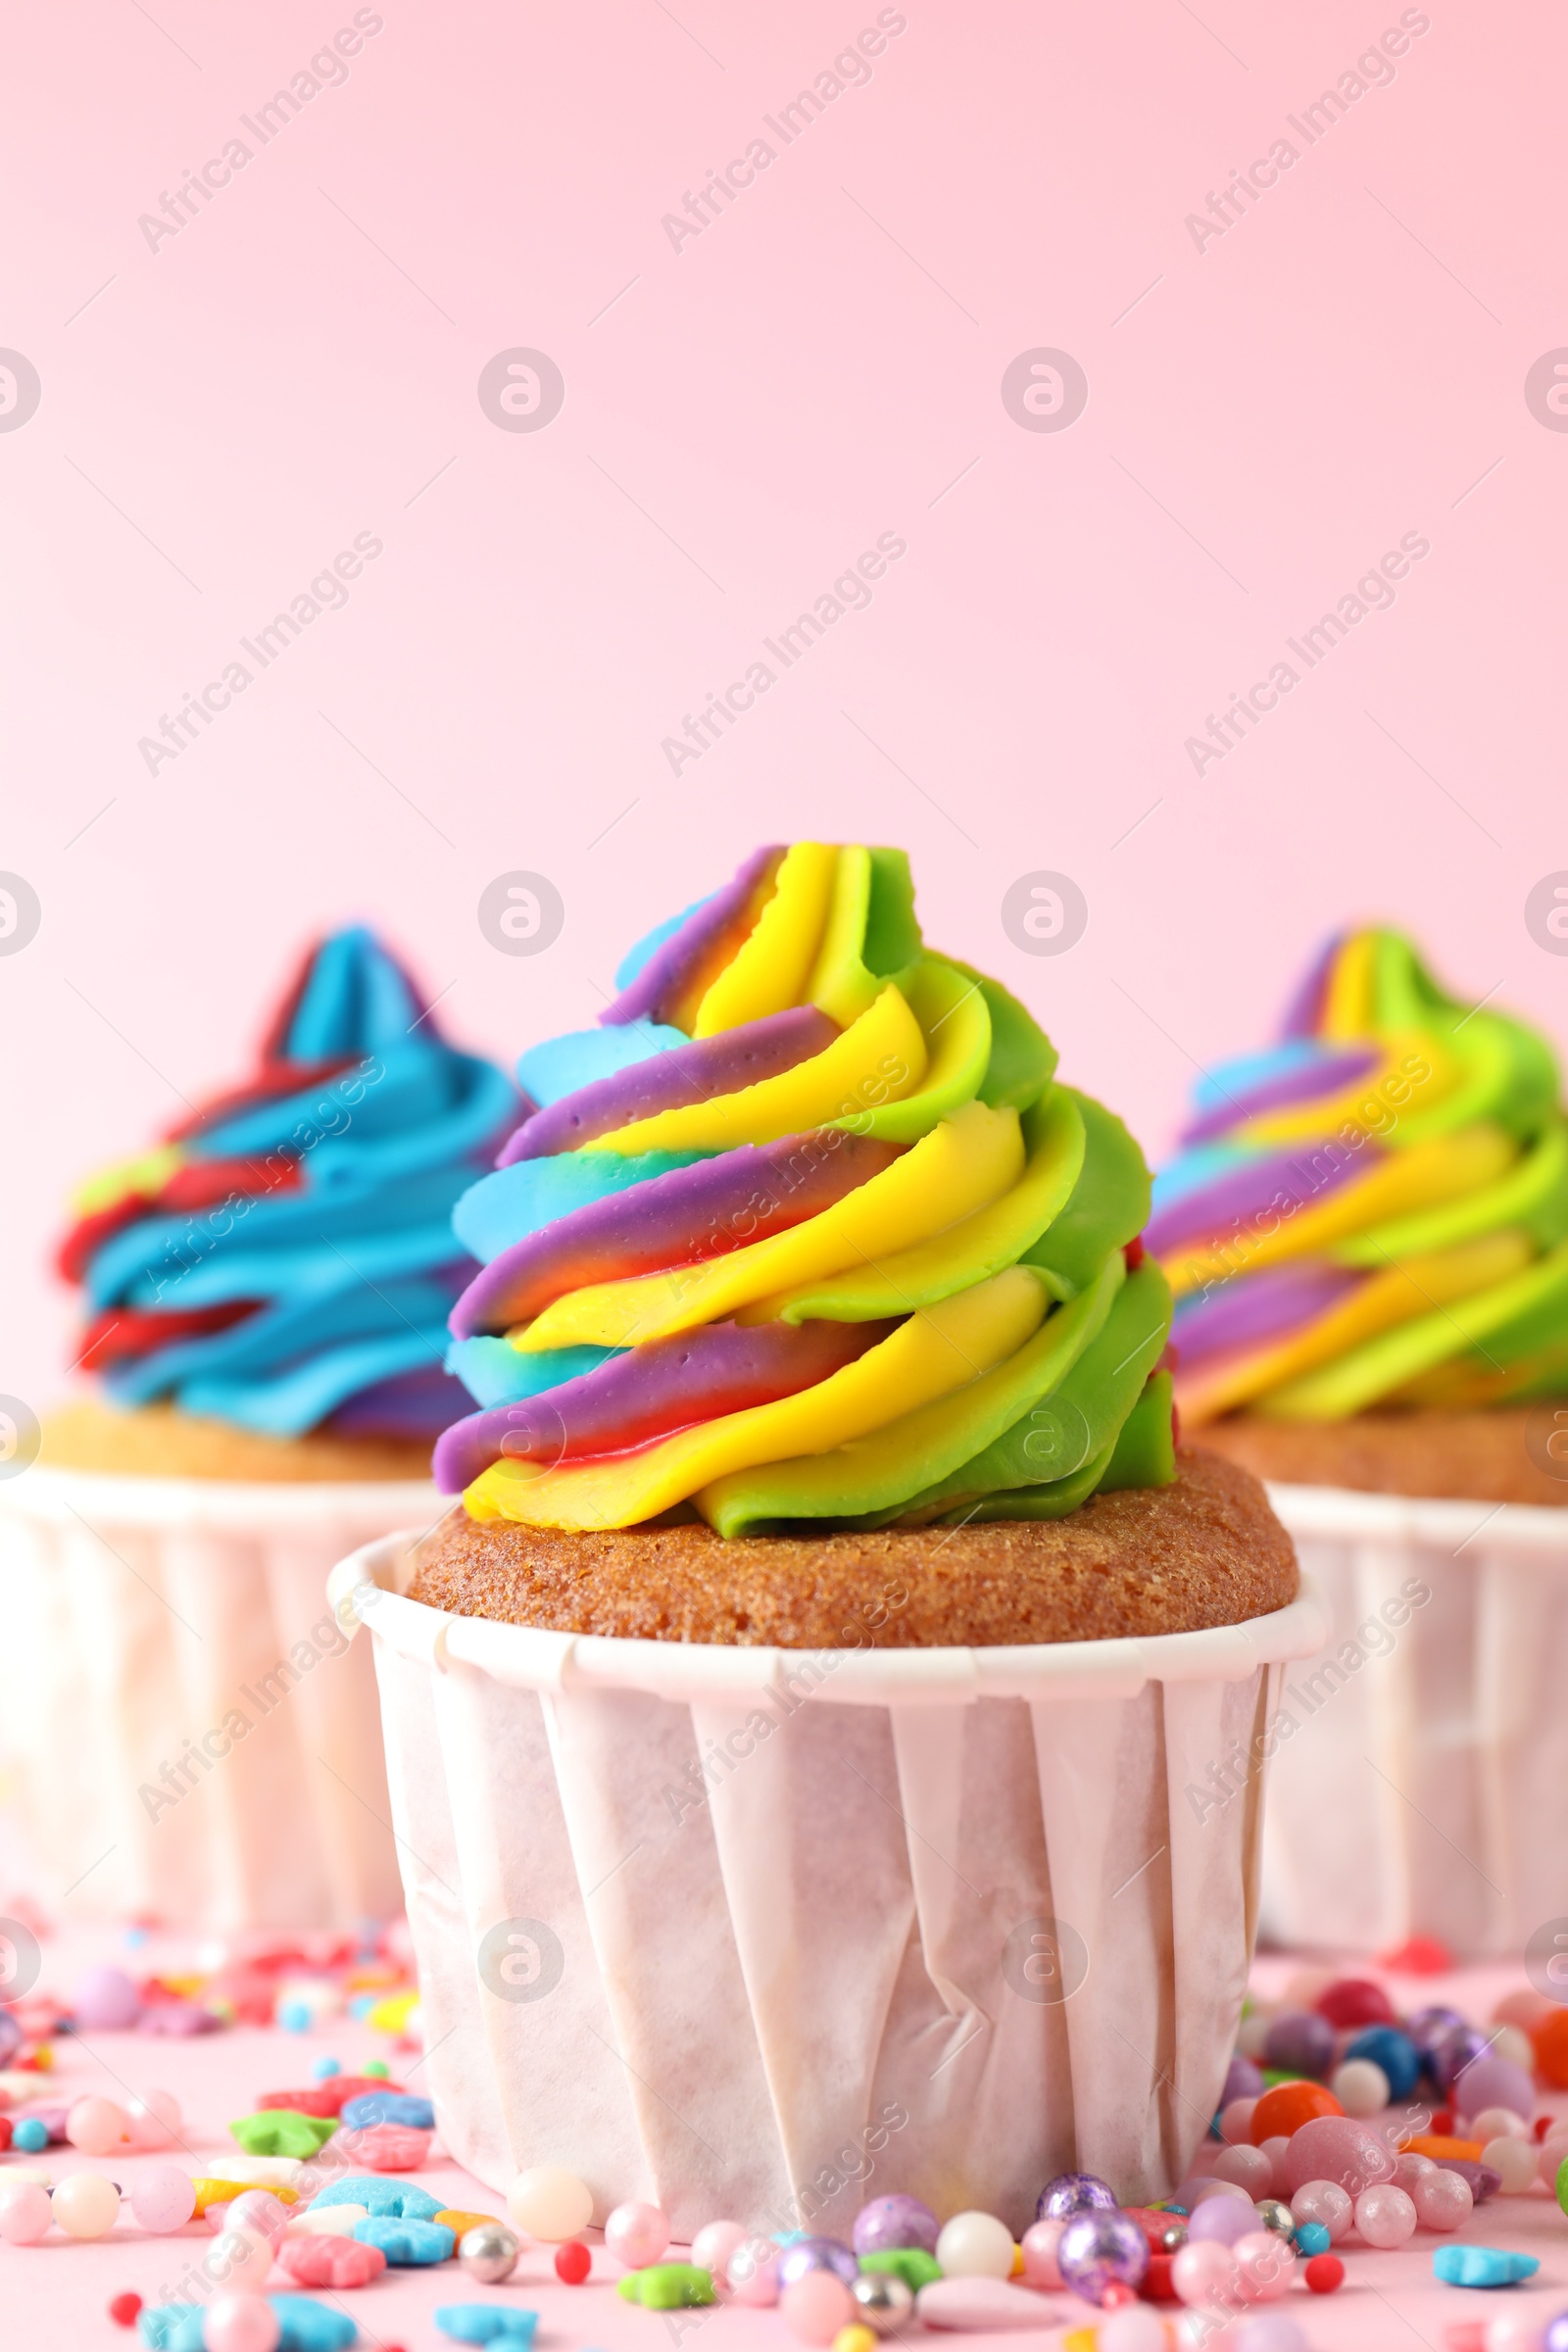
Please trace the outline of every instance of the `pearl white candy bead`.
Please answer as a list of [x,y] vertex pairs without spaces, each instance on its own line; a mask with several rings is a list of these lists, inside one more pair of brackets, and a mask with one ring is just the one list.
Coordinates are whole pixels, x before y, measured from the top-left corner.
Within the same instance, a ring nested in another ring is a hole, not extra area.
[[1353,2059],[1342,2064],[1331,2077],[1330,2087],[1348,2117],[1363,2119],[1379,2114],[1390,2104],[1391,2089],[1388,2078],[1380,2066],[1368,2059]]
[[938,2238],[935,2257],[946,2278],[991,2278],[1004,2280],[1010,2277],[1014,2256],[1014,2243],[1010,2229],[994,2215],[972,2210],[956,2214],[945,2224]]
[[1482,2162],[1497,2172],[1502,2192],[1519,2193],[1528,2188],[1536,2178],[1539,2159],[1535,2144],[1521,2137],[1503,2134],[1489,2141],[1483,2147]]
[[560,2243],[577,2235],[592,2220],[593,2194],[583,2181],[563,2167],[546,2165],[532,2168],[516,2177],[508,2191],[508,2209],[516,2228],[533,2238],[549,2243]]

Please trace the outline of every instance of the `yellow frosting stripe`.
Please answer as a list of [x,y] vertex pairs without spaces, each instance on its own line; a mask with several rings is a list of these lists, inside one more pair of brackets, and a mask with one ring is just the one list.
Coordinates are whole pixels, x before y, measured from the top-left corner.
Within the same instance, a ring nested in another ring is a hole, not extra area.
[[526,1353],[571,1345],[637,1346],[726,1317],[755,1301],[823,1275],[878,1261],[967,1217],[1016,1185],[1025,1159],[1018,1114],[972,1102],[935,1128],[896,1162],[819,1214],[787,1231],[707,1262],[581,1288],[553,1301],[533,1323],[508,1335],[514,1347]]
[[1250,1234],[1240,1254],[1224,1241],[1195,1248],[1177,1247],[1164,1268],[1176,1298],[1244,1270],[1249,1273],[1325,1249],[1367,1225],[1437,1204],[1496,1181],[1512,1161],[1514,1149],[1508,1137],[1495,1127],[1480,1124],[1388,1156],[1358,1181],[1347,1185],[1318,1204],[1280,1218],[1272,1232]]
[[[1378,1065],[1335,1094],[1284,1108],[1257,1114],[1236,1126],[1235,1139],[1250,1146],[1276,1148],[1299,1141],[1333,1136],[1348,1124],[1364,1136],[1391,1127],[1402,1147],[1424,1139],[1415,1132],[1417,1117],[1446,1131],[1463,1122],[1451,1114],[1454,1094],[1467,1083],[1466,1066],[1421,1032],[1400,1032],[1394,1037]],[[1396,1127],[1390,1119],[1388,1088],[1396,1087],[1401,1107]],[[1411,1064],[1425,1075],[1410,1077]]]
[[662,1111],[593,1140],[583,1150],[630,1155],[668,1151],[723,1152],[745,1144],[760,1144],[819,1126],[842,1123],[863,1133],[874,1107],[916,1091],[925,1077],[930,1056],[918,1021],[899,988],[889,983],[870,1007],[824,1052],[772,1078],[710,1101]]
[[831,1121],[856,1133],[896,1141],[911,1141],[927,1133],[938,1119],[976,1096],[985,1076],[992,1046],[991,1014],[981,985],[941,957],[925,956],[906,979],[906,1000],[921,1029],[929,1058],[921,1086],[880,1105]]
[[1327,1042],[1359,1042],[1375,1029],[1377,959],[1377,933],[1365,930],[1345,941],[1331,970],[1320,1025],[1320,1033]]
[[1045,1287],[1029,1269],[1016,1265],[975,1288],[912,1316],[883,1342],[813,1388],[784,1399],[701,1423],[638,1452],[546,1470],[512,1460],[498,1461],[465,1492],[465,1506],[477,1521],[505,1517],[539,1526],[595,1529],[635,1524],[655,1516],[719,1477],[741,1469],[837,1446],[958,1390],[1015,1352],[1037,1330],[1050,1303]]
[[1332,1254],[1338,1263],[1375,1267],[1388,1261],[1453,1246],[1491,1228],[1532,1216],[1568,1183],[1568,1125],[1558,1119],[1536,1146],[1510,1167],[1500,1180],[1466,1197],[1352,1236],[1335,1247]]
[[1568,1240],[1510,1278],[1385,1334],[1327,1367],[1260,1398],[1257,1409],[1271,1417],[1308,1420],[1339,1419],[1362,1410],[1449,1358],[1471,1348],[1484,1350],[1488,1336],[1555,1293],[1568,1294]]
[[1194,1428],[1247,1403],[1270,1410],[1270,1393],[1298,1381],[1384,1333],[1509,1278],[1530,1262],[1534,1250],[1528,1236],[1516,1229],[1493,1234],[1450,1250],[1415,1256],[1372,1275],[1353,1293],[1284,1342],[1207,1370],[1200,1365],[1183,1385],[1181,1408],[1185,1424]]
[[778,869],[774,894],[736,956],[706,991],[698,1009],[692,1034],[701,1039],[802,1004],[820,948],[841,855],[834,846],[808,842],[792,845]]
[[133,1158],[114,1164],[82,1184],[73,1197],[72,1206],[75,1214],[82,1217],[106,1210],[130,1194],[156,1195],[186,1162],[186,1152],[176,1145],[165,1145]]
[[1000,1199],[927,1240],[828,1277],[802,1284],[746,1308],[737,1319],[745,1323],[776,1318],[797,1325],[808,1319],[869,1320],[902,1314],[966,1289],[1016,1260],[1057,1215],[1076,1186],[1086,1154],[1084,1118],[1066,1090],[1055,1087],[1024,1122],[1034,1130],[1034,1148],[1018,1182]]
[[869,906],[872,867],[867,847],[849,844],[838,849],[831,902],[820,949],[808,985],[808,1001],[842,1023],[855,1022],[875,999],[879,984],[865,965],[861,954]]

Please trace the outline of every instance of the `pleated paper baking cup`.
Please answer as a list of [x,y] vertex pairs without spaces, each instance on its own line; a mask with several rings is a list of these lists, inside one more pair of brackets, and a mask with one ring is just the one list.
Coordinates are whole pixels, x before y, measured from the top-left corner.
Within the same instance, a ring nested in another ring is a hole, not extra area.
[[34,1892],[52,1913],[86,1918],[150,1917],[212,1931],[345,1927],[401,1908],[371,1661],[332,1619],[322,1587],[343,1550],[442,1504],[422,1483],[264,1484],[110,1476],[35,1466],[0,1491],[0,1739],[9,1801],[19,1815]]
[[[415,1569],[410,1541],[391,1538],[341,1563],[330,1584],[335,1615],[360,1615],[372,1637],[401,1865],[418,1969],[428,2085],[452,2153],[497,2191],[536,2162],[564,2163],[592,2186],[597,2219],[628,2197],[658,2201],[682,2238],[714,2215],[844,2234],[864,2197],[900,2188],[945,2211],[981,2206],[1023,2228],[1049,2176],[1087,2167],[1140,2197],[1171,2187],[1213,2115],[1240,2012],[1254,1929],[1263,1739],[1283,1665],[1321,1644],[1322,1611],[1312,1594],[1250,1624],[1157,1638],[979,1649],[854,1648],[808,1651],[576,1637],[445,1614],[405,1597]],[[1250,1760],[1239,1802],[1205,1810],[1209,1769],[1241,1748]]]
[[1270,1484],[1268,1494],[1331,1613],[1332,1631],[1316,1656],[1291,1670],[1282,1687],[1263,1849],[1263,1931],[1269,1938],[1293,1945],[1374,1952],[1417,1934],[1439,1937],[1458,1959],[1520,1953],[1533,1932],[1568,1911],[1568,1509],[1401,1497],[1338,1489]]

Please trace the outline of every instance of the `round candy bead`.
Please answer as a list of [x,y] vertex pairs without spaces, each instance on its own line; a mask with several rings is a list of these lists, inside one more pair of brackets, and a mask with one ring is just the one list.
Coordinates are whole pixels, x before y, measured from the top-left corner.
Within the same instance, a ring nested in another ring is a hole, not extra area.
[[1392,2025],[1376,2025],[1356,2034],[1346,2046],[1343,2055],[1345,2062],[1366,2060],[1378,2066],[1388,2081],[1392,2099],[1406,2100],[1415,2090],[1422,2070],[1422,2054],[1407,2033]]
[[182,2228],[195,2211],[196,2193],[192,2180],[175,2166],[162,2163],[140,2172],[131,2185],[129,2201],[136,2225],[152,2233],[168,2233]]
[[123,1971],[109,1965],[91,1968],[77,1984],[71,2005],[75,2026],[86,2031],[117,2031],[134,2026],[142,2012],[142,2000],[131,1979]]
[[290,2216],[288,2207],[270,2191],[258,2188],[243,2191],[227,2204],[226,2227],[255,2231],[275,2247],[285,2232]]
[[1495,2105],[1466,2117],[1464,2126],[1465,2135],[1479,2140],[1484,2144],[1493,2139],[1506,2137],[1534,2140],[1530,2126],[1523,2114]]
[[1264,2230],[1272,2231],[1289,2242],[1294,2240],[1297,2224],[1289,2205],[1280,2199],[1269,2197],[1258,2201],[1256,2210],[1259,2223]]
[[1387,2141],[1365,2125],[1347,2118],[1323,2117],[1306,2122],[1292,2137],[1284,2168],[1292,2194],[1308,2180],[1336,2180],[1353,2195],[1377,2181],[1390,2180],[1395,2162]]
[[1405,2019],[1403,2029],[1425,2058],[1445,2036],[1467,2022],[1460,2012],[1450,2006],[1438,2004],[1425,2007]]
[[1346,2189],[1335,2181],[1316,2180],[1304,2183],[1291,2199],[1291,2210],[1298,2224],[1317,2225],[1326,2230],[1330,2241],[1336,2241],[1349,2230],[1353,2221],[1353,2200]]
[[1102,2304],[1111,2286],[1137,2287],[1147,2273],[1151,2254],[1142,2228],[1125,2213],[1094,2208],[1070,2218],[1057,2244],[1056,2259],[1064,2284],[1089,2302]]
[[[1456,2082],[1472,2065],[1490,2057],[1490,2039],[1484,2031],[1462,2023],[1437,2038],[1427,2052],[1427,2067],[1440,2090],[1446,2096],[1453,2091]],[[1484,2094],[1478,2104],[1490,2103],[1490,2094]]]
[[1506,2107],[1526,2118],[1534,2113],[1535,2087],[1531,2074],[1489,2049],[1457,2073],[1451,2085],[1455,2113],[1467,2119],[1491,2106]]
[[816,2269],[798,2277],[779,2296],[780,2314],[792,2333],[807,2343],[830,2344],[837,2332],[854,2319],[856,2308],[848,2286],[831,2269]]
[[1342,2030],[1396,2024],[1396,2012],[1381,1984],[1365,1979],[1339,1979],[1327,1986],[1312,2005],[1335,2029]]
[[1261,2060],[1268,2032],[1275,2013],[1272,2008],[1264,2005],[1250,2010],[1241,2020],[1236,2036],[1236,2052],[1256,2063]]
[[1259,2099],[1251,2117],[1250,2135],[1256,2146],[1278,2134],[1292,2139],[1300,2129],[1319,2119],[1339,2118],[1344,2113],[1338,2100],[1324,2084],[1303,2081],[1294,2081],[1268,2088]]
[[1058,2290],[1063,2283],[1056,2260],[1056,2246],[1066,2223],[1059,2217],[1035,2222],[1027,2229],[1021,2242],[1025,2279],[1031,2287]]
[[915,2248],[934,2253],[941,2225],[930,2208],[913,2196],[893,2194],[870,2201],[856,2217],[853,2231],[853,2246],[858,2255]]
[[114,2225],[122,2203],[116,2183],[105,2175],[94,2173],[74,2173],[63,2180],[53,2191],[51,2202],[54,2221],[68,2235],[80,2239],[94,2239],[106,2233]]
[[1150,2304],[1136,2303],[1108,2313],[1099,2324],[1096,2330],[1096,2352],[1165,2352],[1167,2340],[1164,2324]]
[[1244,2189],[1249,2196],[1254,2198],[1271,2193],[1273,2182],[1273,2165],[1263,2150],[1251,2144],[1238,2144],[1225,2147],[1215,2161],[1215,2177],[1233,2182]]
[[1296,2265],[1293,2249],[1274,2232],[1259,2230],[1248,2233],[1236,2241],[1231,2250],[1240,2276],[1242,2293],[1250,2301],[1260,2302],[1273,2300],[1284,2294],[1294,2277]]
[[1334,2061],[1335,2033],[1327,2019],[1310,2010],[1301,2009],[1280,2013],[1272,2022],[1264,2042],[1264,2061],[1269,2067],[1285,2069],[1313,2079],[1327,2075]]
[[1540,2145],[1539,2158],[1540,2177],[1547,2187],[1554,2190],[1559,2169],[1568,2154],[1568,2129],[1555,2127],[1544,2136]]
[[1423,2154],[1406,2150],[1396,2155],[1393,2178],[1396,2184],[1413,2195],[1415,2182],[1425,2174],[1435,2170],[1434,2160]]
[[1537,2175],[1538,2157],[1535,2144],[1523,2138],[1505,2134],[1488,2141],[1483,2148],[1482,2162],[1497,2173],[1503,2193],[1520,2193],[1531,2186]]
[[159,2088],[151,2088],[130,2101],[128,2109],[131,2143],[138,2149],[162,2148],[171,2144],[181,2124],[181,2111],[177,2099],[169,2091]]
[[1547,2326],[1544,2338],[1544,2352],[1568,2352],[1568,2310],[1553,2319]]
[[1342,2284],[1345,2275],[1345,2264],[1336,2254],[1316,2254],[1304,2267],[1303,2279],[1310,2291],[1321,2294],[1334,2291]]
[[341,2073],[341,2062],[335,2057],[328,2055],[321,2055],[313,2060],[311,2068],[312,2078],[317,2081],[325,2081]]
[[1232,2338],[1236,2352],[1309,2352],[1308,2340],[1293,2318],[1279,2311],[1248,2316],[1238,2326]]
[[1486,2322],[1484,2339],[1485,2352],[1544,2352],[1545,2336],[1541,2321],[1527,2312],[1513,2312],[1494,2315]]
[[1219,2132],[1221,2139],[1228,2144],[1250,2143],[1251,2119],[1259,2094],[1251,2093],[1235,2096],[1221,2108],[1219,2116]]
[[48,2230],[53,2217],[49,2192],[38,2182],[12,2179],[0,2182],[0,2238],[11,2244],[33,2244],[42,2239]]
[[1187,2207],[1189,2213],[1197,2210],[1198,2206],[1214,2198],[1240,2200],[1249,2205],[1252,2202],[1246,2190],[1237,2183],[1213,2175],[1199,2176],[1188,2185],[1191,2193],[1179,2197],[1177,2201]]
[[858,2317],[879,2336],[896,2332],[913,2318],[914,2295],[905,2280],[893,2274],[877,2272],[861,2272],[850,2287]]
[[113,2297],[108,2306],[108,2315],[117,2326],[127,2328],[133,2326],[142,2307],[142,2297],[133,2291],[127,2290]]
[[1315,2009],[1320,1997],[1338,1980],[1333,1969],[1321,1966],[1307,1966],[1294,1971],[1284,1985],[1277,2008],[1283,2010]]
[[459,2265],[467,2276],[485,2284],[499,2284],[512,2275],[521,2250],[515,2233],[497,2219],[476,2225],[463,2234],[457,2249]]
[[1193,2211],[1188,2224],[1188,2243],[1214,2243],[1229,2246],[1257,2228],[1256,2209],[1246,2196],[1240,2198],[1214,2197],[1202,2200]]
[[49,2133],[47,2125],[37,2117],[26,2117],[16,2123],[13,2130],[13,2145],[17,2150],[26,2153],[36,2153],[49,2146]]
[[1294,2240],[1297,2252],[1304,2258],[1309,2258],[1329,2251],[1332,2243],[1329,2231],[1321,2223],[1303,2222],[1297,2226]]
[[1494,2026],[1492,2036],[1492,2056],[1521,2067],[1533,2081],[1535,2070],[1535,2052],[1530,2034],[1513,2025],[1505,2023]]
[[577,2235],[592,2221],[593,2193],[578,2178],[561,2166],[547,2165],[532,2168],[518,2175],[508,2190],[508,2207],[514,2225],[528,2235],[545,2242],[559,2242]]
[[1375,2061],[1364,2058],[1345,2061],[1331,2077],[1331,2087],[1347,2116],[1359,2119],[1379,2114],[1392,2102],[1389,2079]]
[[207,2352],[272,2352],[281,2335],[281,2323],[270,2303],[257,2293],[225,2293],[215,2298],[203,2317],[202,2339]]
[[858,2274],[858,2262],[851,2248],[831,2236],[815,2234],[796,2238],[781,2251],[777,2263],[777,2282],[780,2296],[798,2279],[816,2270],[829,2270],[850,2287]]
[[1014,2243],[1010,2229],[995,2216],[977,2211],[967,2211],[952,2217],[940,2230],[934,2255],[946,2277],[978,2277],[1007,2279],[1012,2272]]
[[1261,2143],[1261,2152],[1268,2157],[1271,2164],[1272,2193],[1277,2196],[1288,2194],[1288,2185],[1285,2173],[1285,2157],[1290,2142],[1285,2134],[1275,2134]]
[[694,2236],[691,2251],[692,2265],[709,2272],[717,2289],[722,2292],[727,2286],[727,2267],[730,2257],[745,2240],[748,2233],[744,2226],[734,2222],[719,2220],[703,2225]]
[[273,2248],[267,2239],[253,2230],[232,2228],[220,2234],[207,2254],[204,2266],[208,2276],[236,2294],[259,2291],[265,2284],[273,2263]]
[[1461,2175],[1443,2166],[1434,2165],[1430,2172],[1421,2176],[1408,2192],[1420,2226],[1430,2230],[1446,2231],[1459,2228],[1470,2216],[1475,2202],[1468,2181]]
[[1229,2248],[1212,2242],[1189,2243],[1171,2258],[1171,2285],[1180,2301],[1191,2307],[1234,2307],[1240,2300],[1240,2275]]
[[661,2209],[651,2204],[629,2202],[612,2209],[604,2226],[604,2240],[609,2251],[629,2270],[641,2270],[660,2261],[669,2245],[668,2220]]
[[564,2284],[577,2285],[584,2283],[590,2276],[592,2261],[590,2248],[579,2239],[570,2239],[557,2246],[553,2264],[558,2277]]
[[861,2321],[853,2321],[838,2331],[832,2340],[834,2352],[876,2352],[877,2338],[875,2331]]
[[1376,2247],[1388,2249],[1403,2244],[1414,2232],[1417,2226],[1417,2209],[1411,2197],[1389,2180],[1381,2180],[1363,2189],[1355,2199],[1354,2216],[1356,2230],[1365,2242]]
[[1086,2173],[1069,2173],[1054,2178],[1043,2189],[1037,2204],[1037,2221],[1054,2218],[1065,2220],[1076,2212],[1097,2208],[1116,2210],[1119,2202],[1109,2184],[1100,2178]]
[[67,2115],[66,2139],[84,2154],[101,2157],[126,2145],[131,2140],[131,2119],[126,2109],[106,2097],[90,2095],[74,2102]]
[[1263,2077],[1257,2065],[1250,2059],[1238,2053],[1231,2058],[1218,2103],[1221,2110],[1235,2100],[1259,2096],[1264,2086]]
[[731,2255],[727,2268],[728,2286],[735,2301],[752,2307],[768,2307],[777,2303],[779,2290],[777,2273],[778,2251],[768,2238],[749,2235]]

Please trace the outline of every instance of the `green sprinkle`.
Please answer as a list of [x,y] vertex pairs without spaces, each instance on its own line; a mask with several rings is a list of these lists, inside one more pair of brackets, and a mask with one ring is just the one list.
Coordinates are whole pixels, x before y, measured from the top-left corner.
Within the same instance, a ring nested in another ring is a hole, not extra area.
[[390,2068],[387,2062],[381,2059],[373,2059],[367,2062],[361,2071],[366,2079],[389,2080]]
[[711,2305],[716,2299],[710,2272],[689,2264],[659,2264],[626,2274],[616,2284],[620,2297],[657,2311]]
[[859,2256],[860,2272],[888,2274],[900,2278],[914,2294],[927,2284],[944,2277],[941,2267],[931,2254],[920,2248],[903,2248]]
[[228,2130],[247,2154],[284,2157],[311,2160],[338,2129],[337,2118],[319,2118],[285,2109],[274,2109],[254,2114],[231,2123]]

